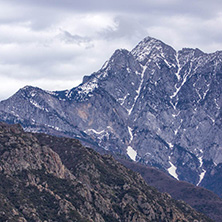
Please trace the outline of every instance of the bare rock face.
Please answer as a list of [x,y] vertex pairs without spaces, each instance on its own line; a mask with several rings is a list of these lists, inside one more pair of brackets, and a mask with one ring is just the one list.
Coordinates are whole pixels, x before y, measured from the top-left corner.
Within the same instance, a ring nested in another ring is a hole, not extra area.
[[46,172],[54,175],[59,178],[64,179],[72,179],[73,175],[66,169],[62,163],[58,154],[54,152],[46,146],[39,146],[38,141],[32,134],[24,134],[21,126],[7,127],[3,125],[0,128],[0,136],[2,143],[1,156],[1,160],[3,164],[1,166],[1,171],[3,174],[12,176],[25,170],[42,170],[44,166]]
[[153,188],[147,185],[140,175],[132,172],[117,162],[110,156],[102,156],[90,149],[82,146],[77,140],[71,139],[54,137],[46,135],[26,133],[17,125],[12,126],[4,124],[0,124],[0,165],[1,169],[0,176],[0,221],[34,221],[38,222],[45,221],[76,221],[80,222],[93,221],[99,222],[116,221],[138,221],[142,222],[149,221],[161,221],[166,222],[173,221],[199,221],[206,222],[211,220],[205,216],[197,212],[186,203],[173,200],[168,194],[162,194],[158,192]]
[[[44,132],[55,135],[68,136],[76,138],[98,150],[102,148],[115,154],[122,154],[138,162],[157,167],[170,174],[177,179],[212,188],[212,190],[219,189],[211,187],[209,176],[213,169],[222,163],[221,151],[222,147],[221,137],[222,133],[221,125],[222,87],[222,52],[207,54],[197,49],[183,49],[177,52],[171,47],[156,39],[148,37],[142,41],[130,52],[126,50],[117,50],[98,72],[84,78],[82,84],[70,90],[51,92],[32,87],[26,87],[20,90],[10,98],[0,103],[0,120],[10,123],[21,123],[26,131],[39,132]],[[217,182],[221,188],[222,182],[215,173],[213,180]]]

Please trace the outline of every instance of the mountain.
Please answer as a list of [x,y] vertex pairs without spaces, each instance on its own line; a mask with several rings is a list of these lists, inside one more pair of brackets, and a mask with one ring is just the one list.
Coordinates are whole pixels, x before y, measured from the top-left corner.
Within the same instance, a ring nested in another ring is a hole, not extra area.
[[[110,156],[102,156],[91,149],[83,147],[77,140],[45,135],[37,135],[29,133],[25,133],[19,125],[9,125],[0,123],[0,197],[0,221],[18,221],[22,222],[31,221],[75,221],[82,222],[93,221],[98,222],[107,221],[135,221],[139,222],[150,221],[199,221],[206,222],[211,220],[196,211],[184,202],[174,200],[167,194],[162,194],[146,184],[140,175],[129,170],[117,162]],[[62,152],[61,158],[56,152],[51,149],[53,147]]]
[[99,71],[84,77],[82,84],[70,90],[50,92],[29,86],[19,90],[15,95],[0,103],[0,120],[10,123],[20,123],[26,131],[39,132],[46,132],[54,135],[69,136],[79,139],[89,146],[102,152],[103,149],[110,152],[127,156],[137,162],[157,167],[178,179],[209,188],[221,196],[222,183],[219,172],[222,161],[221,151],[222,147],[221,137],[222,133],[221,125],[222,117],[221,111],[222,99],[222,51],[209,54],[205,53],[198,49],[185,48],[179,51],[175,50],[161,41],[153,38],[148,37],[143,40],[131,51],[123,49],[115,51],[112,56]]
[[119,159],[120,163],[121,163],[128,168],[136,172],[140,173],[143,178],[147,183],[147,184],[157,188],[158,191],[162,192],[166,192],[170,194],[174,199],[179,200],[183,200],[196,210],[203,213],[211,218],[215,221],[222,222],[222,199],[212,192],[204,188],[196,186],[187,182],[179,181],[172,177],[167,175],[161,171],[156,168],[152,167],[145,166],[125,159]]

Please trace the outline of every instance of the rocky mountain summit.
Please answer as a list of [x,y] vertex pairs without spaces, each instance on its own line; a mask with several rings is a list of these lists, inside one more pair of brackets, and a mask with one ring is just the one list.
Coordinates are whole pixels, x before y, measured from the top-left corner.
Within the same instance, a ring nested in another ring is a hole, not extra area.
[[[25,133],[20,126],[16,125],[11,126],[0,122],[0,220],[21,222],[32,221],[76,221],[80,222],[93,221],[97,222],[120,221],[133,221],[137,222],[154,221],[184,221],[201,221],[206,222],[211,220],[196,211],[184,202],[175,201],[166,193],[161,194],[151,187],[146,184],[139,174],[134,173],[121,165],[110,156],[102,156],[91,149],[83,147],[78,141],[74,139],[60,138],[47,135],[37,135],[29,133]],[[52,149],[56,149],[57,153]]]
[[[45,132],[55,135],[65,135],[80,139],[96,149],[102,148],[116,154],[119,153],[128,157],[135,161],[156,167],[168,173],[178,180],[184,180],[194,184],[204,186],[222,195],[221,190],[217,188],[222,186],[219,174],[222,162],[222,143],[221,139],[222,133],[221,125],[222,117],[221,111],[222,101],[222,51],[209,54],[205,53],[198,49],[191,49],[187,48],[177,51],[159,40],[148,37],[143,40],[131,51],[123,49],[117,50],[99,71],[84,77],[82,84],[70,90],[50,92],[29,86],[19,90],[15,95],[0,103],[0,120],[10,123],[21,123],[25,130],[35,132]],[[210,181],[216,181],[216,188]]]

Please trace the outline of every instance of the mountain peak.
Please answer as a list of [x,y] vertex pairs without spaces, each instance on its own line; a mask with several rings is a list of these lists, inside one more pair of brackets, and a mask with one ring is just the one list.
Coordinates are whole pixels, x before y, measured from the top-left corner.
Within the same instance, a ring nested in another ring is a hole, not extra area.
[[[9,99],[12,99],[12,101],[17,101],[17,102],[21,100],[21,98],[25,98],[23,99],[27,100],[43,93],[46,93],[46,91],[45,91],[40,88],[27,85],[27,86],[24,87],[19,89],[16,93],[12,95]],[[2,101],[0,102],[3,102],[8,101],[6,100]]]
[[137,59],[138,61],[142,62],[142,63],[148,59],[148,57],[165,57],[165,55],[170,54],[176,54],[176,52],[173,48],[161,41],[157,39],[150,37],[146,37],[140,42],[139,43],[131,52]]
[[197,57],[201,56],[205,54],[204,52],[197,48],[193,49],[194,48],[181,48],[183,49],[178,52],[184,55],[184,56],[188,55],[192,56]]
[[148,36],[144,38],[139,44],[142,42],[148,43],[151,42],[156,43],[160,43],[164,44],[161,40]]
[[42,89],[38,87],[36,87],[29,85],[27,85],[20,89],[22,91],[34,91],[32,90],[36,91],[40,91],[38,90],[42,91]]

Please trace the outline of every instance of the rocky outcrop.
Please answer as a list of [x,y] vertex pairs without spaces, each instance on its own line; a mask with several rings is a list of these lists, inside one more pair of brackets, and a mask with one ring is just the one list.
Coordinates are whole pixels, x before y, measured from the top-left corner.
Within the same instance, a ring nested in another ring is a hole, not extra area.
[[[145,165],[140,164],[124,159],[118,159],[123,165],[132,170],[141,174],[144,180],[150,185],[155,187],[161,192],[167,192],[175,199],[184,201],[198,211],[203,213],[207,215],[215,221],[219,222],[222,221],[222,199],[220,198],[214,193],[204,188],[196,186],[187,182],[182,181],[178,181],[170,176],[167,175],[161,171],[153,167],[143,166]],[[212,186],[214,181],[211,182]]]
[[[205,177],[222,162],[221,150],[222,146],[220,138],[222,134],[221,124],[222,88],[221,74],[222,70],[222,52],[207,54],[197,49],[183,49],[178,52],[171,47],[158,40],[148,37],[143,40],[130,52],[126,50],[117,50],[99,71],[85,77],[82,84],[70,90],[64,91],[49,92],[33,87],[25,87],[7,100],[0,103],[0,120],[12,123],[20,122],[26,131],[39,132],[45,132],[56,135],[64,135],[80,139],[85,143],[96,149],[102,148],[116,154],[120,153],[138,162],[158,167],[178,179],[187,181],[197,185],[212,187],[207,185],[210,177]],[[215,179],[221,187],[221,180]]]
[[3,124],[0,128],[0,137],[2,149],[1,150],[1,172],[6,175],[12,176],[13,175],[18,174],[23,171],[41,170],[44,168],[45,172],[52,174],[57,177],[63,179],[72,179],[73,175],[66,169],[62,163],[58,154],[54,152],[46,146],[39,146],[38,141],[32,134],[24,134],[22,128],[18,125],[10,127],[7,127]]
[[[0,165],[1,169],[0,176],[0,221],[8,221],[83,221],[133,221],[137,222],[154,221],[212,221],[196,211],[184,202],[174,200],[167,194],[162,194],[146,184],[139,174],[134,173],[121,165],[110,156],[102,156],[91,149],[83,147],[77,140],[53,137],[46,135],[36,135],[29,133],[24,133],[22,129],[18,125],[11,126],[4,124],[0,124],[1,135],[0,140]],[[62,149],[64,152],[60,153]]]

